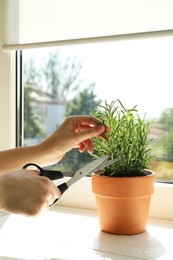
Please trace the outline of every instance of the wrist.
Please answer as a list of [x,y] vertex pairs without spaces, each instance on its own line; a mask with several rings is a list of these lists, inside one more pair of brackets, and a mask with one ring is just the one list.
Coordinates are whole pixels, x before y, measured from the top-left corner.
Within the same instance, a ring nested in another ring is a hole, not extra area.
[[37,145],[37,153],[39,156],[37,161],[35,162],[38,164],[43,167],[46,166],[54,164],[60,161],[64,155],[64,153],[60,153],[55,147],[54,145],[49,145],[51,144],[45,141]]

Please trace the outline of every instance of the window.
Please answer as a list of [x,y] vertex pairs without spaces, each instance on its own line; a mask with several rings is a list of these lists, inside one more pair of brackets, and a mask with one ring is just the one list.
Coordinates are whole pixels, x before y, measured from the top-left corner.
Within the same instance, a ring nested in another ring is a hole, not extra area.
[[[72,114],[89,114],[95,103],[106,100],[110,102],[119,98],[128,109],[136,105],[141,116],[145,116],[146,120],[152,121],[149,137],[153,139],[151,146],[151,152],[155,159],[151,166],[156,173],[157,180],[168,181],[173,181],[173,105],[171,91],[173,83],[172,71],[173,49],[172,51],[173,37],[163,37],[161,38],[153,38],[133,39],[104,43],[97,43],[72,46],[24,50],[23,53],[24,75],[24,105],[25,109],[24,118],[24,144],[27,145],[37,143],[54,131],[59,124],[61,124],[65,117]],[[64,160],[57,167],[76,167],[81,159],[73,150],[72,154],[63,159],[68,161],[67,165]],[[84,162],[90,159],[88,154],[84,154],[82,160]]]
[[[144,42],[153,42],[152,49],[149,46],[145,48],[139,43],[140,39],[136,41],[136,47],[141,48],[140,55],[146,54],[146,64],[139,58],[138,60],[140,65],[133,69],[130,63],[129,56],[125,57],[125,53],[130,55],[131,49],[129,48],[133,41],[129,45],[121,42],[125,49],[118,53],[116,59],[122,66],[117,67],[123,71],[123,66],[134,73],[129,74],[125,73],[122,75],[116,67],[112,69],[115,74],[115,79],[121,79],[115,84],[112,80],[111,89],[122,90],[122,84],[127,77],[129,79],[125,89],[131,89],[132,96],[140,109],[141,110],[144,104],[150,104],[150,112],[156,107],[166,101],[167,103],[165,107],[170,107],[171,90],[168,88],[172,83],[170,74],[172,57],[172,39],[168,36],[172,35],[172,2],[166,3],[162,1],[143,1],[139,6],[138,1],[134,0],[132,5],[122,4],[122,1],[111,1],[110,6],[104,0],[103,3],[90,1],[83,5],[83,2],[76,0],[68,11],[69,15],[63,15],[66,11],[66,1],[57,1],[53,1],[51,5],[49,0],[42,8],[42,12],[40,12],[40,5],[41,1],[28,1],[29,5],[21,1],[9,1],[8,5],[2,5],[0,0],[0,9],[1,27],[0,40],[3,45],[0,54],[0,63],[3,73],[0,74],[1,82],[1,92],[0,99],[2,108],[0,112],[1,122],[1,149],[8,149],[15,146],[15,96],[15,90],[14,50],[21,48],[31,47],[31,44],[44,46],[47,44],[56,44],[50,41],[57,41],[67,39],[75,39],[79,42],[86,37],[89,43],[92,37],[106,36],[112,40],[114,37],[118,39],[127,38],[128,35],[137,33],[141,39],[147,34],[147,37],[154,34],[157,38],[144,39]],[[156,191],[152,200],[151,216],[168,219],[173,219],[173,212],[169,209],[173,208],[173,200],[169,199],[173,197],[173,184],[156,183]],[[92,194],[90,184],[90,178],[84,178],[65,194],[59,202],[69,206],[79,206],[78,200],[81,198],[80,207],[92,207],[91,202],[86,203],[91,199],[95,208],[95,197],[92,201]],[[129,75],[138,75],[140,66],[144,66],[144,72],[149,72],[148,65],[155,61],[151,59],[155,53],[156,59],[156,64],[161,66],[159,72],[153,67],[151,70],[137,85],[141,89],[141,99],[137,100],[137,94],[133,89],[134,83]],[[40,51],[38,50],[23,51],[24,61],[29,61],[31,56],[34,60]],[[99,88],[106,85],[106,91],[109,84],[105,84],[97,80],[97,85],[95,88],[99,94],[104,91]],[[94,56],[87,45],[87,54],[91,62]],[[152,82],[149,75],[154,73],[154,70],[159,73],[155,76],[156,82]],[[126,99],[122,97],[125,104],[130,106],[129,101],[129,93],[126,93]],[[143,100],[142,92],[146,91],[150,100]],[[41,50],[41,56],[52,50],[47,48]],[[108,56],[108,48],[102,54],[100,51],[100,61],[104,54]],[[86,15],[86,4],[91,11]],[[101,76],[101,72],[94,72],[94,79],[96,75]],[[31,12],[27,11],[32,10],[32,21],[28,16]],[[58,119],[62,115],[63,111],[59,110]],[[122,57],[121,56],[120,63],[117,59],[120,53]],[[148,114],[148,109],[145,107],[144,111]],[[120,93],[116,92],[118,97],[121,97]],[[98,12],[98,3],[101,4]],[[57,3],[58,2],[58,8],[54,8]],[[37,110],[35,102],[34,111]],[[162,169],[167,173],[166,167]],[[11,51],[10,54],[3,51]],[[111,73],[108,69],[109,78]],[[144,79],[149,81],[143,83]],[[152,95],[155,98],[151,101]],[[84,201],[81,195],[84,194]],[[161,80],[156,79],[161,76]],[[47,112],[45,107],[45,117]],[[19,135],[23,131],[18,131]],[[77,192],[72,194],[72,190]],[[66,48],[60,48],[61,51]],[[80,46],[76,46],[77,50]],[[104,64],[101,60],[100,64]],[[166,74],[162,74],[164,70]]]

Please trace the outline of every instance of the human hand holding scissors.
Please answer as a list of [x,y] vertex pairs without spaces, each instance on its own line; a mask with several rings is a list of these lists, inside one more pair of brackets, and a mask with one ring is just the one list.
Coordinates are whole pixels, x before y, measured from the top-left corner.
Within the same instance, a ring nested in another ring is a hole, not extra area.
[[[72,185],[78,181],[85,176],[94,172],[96,172],[100,170],[102,170],[112,164],[117,162],[121,158],[117,158],[112,160],[108,160],[109,156],[110,155],[103,155],[103,156],[93,161],[81,168],[76,171],[63,172],[54,170],[47,170],[37,165],[38,164],[30,163],[26,164],[23,168],[26,169],[31,166],[36,168],[39,172],[40,176],[43,176],[48,178],[51,180],[61,179],[65,177],[71,177],[71,179],[57,186],[61,193],[61,195]],[[58,200],[59,198],[55,200],[50,206],[54,205]]]

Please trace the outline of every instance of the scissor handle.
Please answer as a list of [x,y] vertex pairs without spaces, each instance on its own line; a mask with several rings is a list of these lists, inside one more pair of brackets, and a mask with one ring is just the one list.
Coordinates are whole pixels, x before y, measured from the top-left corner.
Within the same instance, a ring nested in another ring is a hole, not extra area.
[[34,163],[29,163],[25,165],[24,164],[23,169],[27,169],[30,166],[34,166],[39,170],[40,176],[43,176],[49,178],[50,180],[54,180],[63,178],[64,177],[61,171],[47,170],[42,168],[38,165]]
[[48,178],[53,181],[53,180],[60,179],[64,177],[61,171],[46,170],[44,168],[41,175],[40,173],[40,176],[44,176]]
[[56,203],[60,198],[64,192],[68,189],[68,185],[65,183],[63,183],[57,186],[57,187],[60,191],[61,192],[61,196],[54,201],[50,206],[49,204],[49,207],[53,206],[55,203],[56,205]]
[[56,187],[60,190],[61,194],[61,195],[68,189],[68,185],[65,183],[63,183],[59,185]]
[[[24,164],[23,169],[27,169],[30,166],[34,166],[39,170],[40,176],[44,176],[50,179],[50,180],[54,180],[63,178],[64,177],[61,171],[46,170],[42,168],[38,165],[33,163],[29,163],[25,165]],[[68,188],[68,185],[65,183],[63,183],[57,186],[57,187],[60,191],[61,192],[61,196],[54,201],[50,206],[49,204],[49,207],[53,206],[59,199],[62,195]]]

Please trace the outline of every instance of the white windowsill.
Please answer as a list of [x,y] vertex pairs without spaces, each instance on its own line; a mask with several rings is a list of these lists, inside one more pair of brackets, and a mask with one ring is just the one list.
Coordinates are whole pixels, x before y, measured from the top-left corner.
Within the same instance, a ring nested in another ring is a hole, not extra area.
[[[85,177],[73,185],[66,191],[58,202],[58,205],[69,207],[82,208],[96,210],[96,207],[95,196],[92,192],[91,179],[86,177]],[[149,217],[154,218],[167,220],[171,220],[173,221],[173,188],[173,184],[159,183],[155,182],[155,189],[154,193],[151,198],[151,202],[149,214]],[[57,184],[58,186],[59,182],[58,180]],[[62,180],[65,181],[67,180]]]
[[0,218],[0,259],[36,259],[91,260],[105,260],[116,259],[120,260],[135,259],[166,259],[164,260],[172,259],[173,224],[173,222],[164,220],[150,219],[146,231],[141,234],[130,236],[120,236],[108,234],[101,231],[96,211],[92,210],[61,207],[61,206],[53,208],[47,212],[42,213],[40,216],[32,218],[25,217],[17,215],[2,215]]

